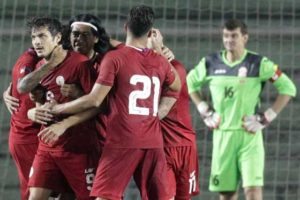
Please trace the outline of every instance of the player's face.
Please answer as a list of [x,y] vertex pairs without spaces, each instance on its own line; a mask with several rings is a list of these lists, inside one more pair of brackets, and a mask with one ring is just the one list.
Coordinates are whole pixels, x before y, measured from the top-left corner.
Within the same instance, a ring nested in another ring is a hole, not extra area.
[[242,34],[240,28],[237,28],[233,30],[229,30],[225,28],[224,30],[223,28],[223,42],[224,46],[227,51],[233,51],[231,52],[243,50],[244,49],[248,39],[248,35],[246,34]]
[[61,38],[59,33],[55,36],[52,36],[48,29],[48,27],[39,27],[37,28],[32,28],[31,34],[32,44],[36,52],[39,57],[47,58],[49,57],[53,50],[58,44]]
[[72,47],[74,51],[78,52],[87,56],[90,57],[93,52],[94,45],[98,42],[98,38],[93,34],[90,27],[86,25],[78,24],[74,25],[72,27],[70,38]]

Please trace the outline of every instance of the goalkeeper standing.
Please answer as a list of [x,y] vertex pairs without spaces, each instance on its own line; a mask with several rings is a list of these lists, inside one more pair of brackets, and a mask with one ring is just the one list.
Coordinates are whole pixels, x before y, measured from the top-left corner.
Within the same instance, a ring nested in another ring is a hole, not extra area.
[[[267,58],[250,51],[245,48],[248,38],[247,26],[241,21],[235,19],[231,19],[224,23],[223,32],[223,42],[225,50],[210,55],[203,58],[197,66],[188,73],[187,80],[190,97],[195,104],[206,125],[213,130],[213,151],[209,190],[220,193],[220,199],[225,200],[237,199],[237,189],[241,178],[245,194],[247,200],[258,200],[262,199],[262,193],[264,166],[264,150],[262,134],[262,129],[274,120],[278,114],[287,104],[290,99],[296,95],[296,88],[292,81],[283,73],[279,69],[277,65]],[[273,104],[265,111],[259,114],[258,109],[260,102],[259,97],[262,91],[264,84],[268,81],[272,82],[279,94]],[[204,100],[199,92],[204,85],[208,85],[212,98],[212,106],[209,106]]]

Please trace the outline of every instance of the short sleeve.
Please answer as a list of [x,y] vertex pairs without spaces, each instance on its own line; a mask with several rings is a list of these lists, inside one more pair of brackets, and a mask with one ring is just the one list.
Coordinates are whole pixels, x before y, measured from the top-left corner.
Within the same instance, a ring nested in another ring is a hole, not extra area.
[[265,57],[264,56],[262,60],[261,60],[259,76],[262,82],[263,81],[267,81],[267,80],[272,78],[275,74],[278,69],[278,65],[277,65],[273,62],[267,58]]
[[118,71],[119,67],[117,59],[113,59],[113,57],[108,53],[103,59],[101,63],[100,67],[98,71],[98,77],[96,81],[96,83],[97,83],[108,86],[112,86],[114,83],[115,78]]
[[194,66],[196,67],[190,71],[187,76],[187,81],[188,91],[189,93],[193,93],[193,92],[201,90],[201,89],[206,82],[206,67],[205,62],[206,62],[205,58],[202,58],[198,65]]

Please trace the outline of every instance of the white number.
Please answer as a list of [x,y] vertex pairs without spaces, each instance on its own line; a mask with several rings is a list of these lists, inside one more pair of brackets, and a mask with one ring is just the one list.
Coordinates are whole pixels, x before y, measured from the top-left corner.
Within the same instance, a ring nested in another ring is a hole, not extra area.
[[[149,115],[150,111],[149,112],[149,108],[137,106],[137,100],[140,99],[146,99],[150,97],[151,93],[151,80],[148,76],[142,75],[133,75],[130,80],[130,84],[135,85],[138,83],[142,83],[143,85],[143,89],[141,90],[136,90],[131,92],[129,96],[129,114],[144,115]],[[153,110],[153,116],[157,116],[159,95],[160,87],[160,80],[156,77],[152,77],[152,81],[154,85],[154,89]]]
[[95,175],[94,170],[94,168],[87,168],[89,169],[85,169],[86,181],[87,185],[87,189],[90,191],[91,191],[93,182],[94,180]]
[[190,173],[189,184],[190,188],[189,186],[189,192],[191,195],[191,193],[196,191],[196,186],[197,182],[196,184],[196,178],[195,171],[191,172],[193,173]]

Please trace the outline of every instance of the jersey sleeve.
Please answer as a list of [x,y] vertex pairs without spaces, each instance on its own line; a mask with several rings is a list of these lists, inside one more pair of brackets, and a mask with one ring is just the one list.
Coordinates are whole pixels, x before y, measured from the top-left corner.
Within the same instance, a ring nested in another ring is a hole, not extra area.
[[202,58],[198,65],[194,66],[196,67],[190,71],[187,76],[187,81],[188,91],[189,93],[193,93],[193,92],[201,90],[201,89],[206,82],[206,73],[205,58]]
[[96,82],[97,83],[108,86],[112,86],[114,83],[115,77],[117,73],[118,69],[117,60],[112,57],[113,56],[108,55],[109,53],[103,58],[103,59],[101,63],[98,75]]
[[266,81],[270,79],[275,75],[277,70],[279,70],[277,65],[272,61],[265,57],[263,57],[261,61],[260,66],[259,76],[261,80],[262,81]]
[[279,94],[286,95],[294,97],[296,96],[296,87],[295,85],[292,81],[286,74],[282,73],[280,77],[276,80],[273,83],[273,84],[276,88]]
[[35,70],[35,67],[39,60],[40,60],[33,49],[29,48],[29,49],[25,51],[21,57],[20,57],[16,63],[18,72],[17,73],[17,79],[20,79],[24,77],[28,74]]
[[280,69],[279,70],[278,65],[274,64],[272,61],[265,57],[264,57],[261,62],[260,69],[260,78],[263,82],[264,81],[270,80],[273,84],[277,90],[279,94],[287,95],[292,96],[294,97],[296,94],[296,89],[295,85],[292,81],[286,74],[282,73]]
[[[174,59],[174,60],[171,61],[172,66],[176,69],[178,74],[181,81],[181,85],[187,84],[186,83],[186,72],[184,67],[183,64],[178,61]],[[164,88],[162,92],[162,96],[167,97],[172,97],[178,99],[179,95],[180,95],[180,91],[175,91],[165,88]]]
[[164,58],[163,66],[165,66],[166,70],[166,77],[164,81],[164,85],[170,86],[168,85],[170,85],[174,82],[175,78],[175,75],[170,63],[165,59]]

